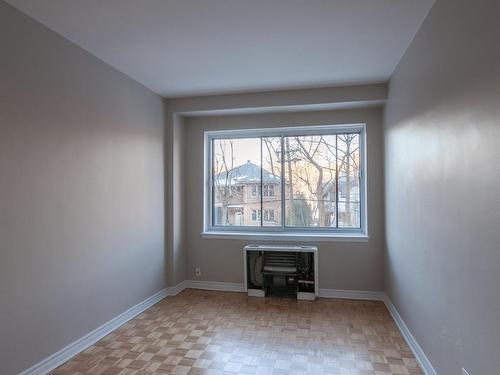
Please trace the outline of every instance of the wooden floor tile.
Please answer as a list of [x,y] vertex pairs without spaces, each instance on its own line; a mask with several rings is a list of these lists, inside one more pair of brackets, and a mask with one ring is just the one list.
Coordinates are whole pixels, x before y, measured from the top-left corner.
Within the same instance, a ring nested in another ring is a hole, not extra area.
[[130,321],[52,372],[53,375],[80,374],[124,375],[159,374],[324,374],[357,375],[403,374],[422,375],[421,369],[383,303],[376,301],[362,301],[331,299],[319,299],[313,302],[276,298],[251,298],[242,293],[233,293],[193,290],[186,290],[176,296],[167,298]]

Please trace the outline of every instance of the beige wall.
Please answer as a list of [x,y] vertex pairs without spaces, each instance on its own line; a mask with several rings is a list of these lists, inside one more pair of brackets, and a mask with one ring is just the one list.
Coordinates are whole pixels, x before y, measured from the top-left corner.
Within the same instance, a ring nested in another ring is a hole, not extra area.
[[500,2],[488,0],[438,0],[392,77],[386,115],[385,144],[387,253],[386,258],[386,289],[401,315],[440,375],[458,375],[463,365],[471,375],[499,374],[500,366],[500,188],[500,21]]
[[[185,229],[184,204],[191,199],[185,196],[183,172],[185,168],[185,161],[190,159],[189,151],[193,146],[185,142],[184,126],[185,116],[214,114],[259,113],[293,111],[290,115],[300,110],[326,109],[352,107],[357,107],[382,104],[387,97],[387,84],[371,84],[367,85],[275,91],[241,94],[205,96],[173,99],[167,100],[167,106],[165,140],[165,163],[166,231],[167,282],[169,286],[174,286],[188,278],[187,272],[188,266],[187,262],[188,252],[186,244],[187,229]],[[216,274],[211,277],[216,280]]]
[[380,107],[346,110],[222,116],[192,117],[184,119],[184,152],[185,174],[184,178],[185,210],[185,247],[187,254],[187,279],[196,279],[194,271],[195,267],[201,267],[202,276],[198,280],[243,283],[243,246],[249,242],[244,240],[202,238],[203,184],[203,130],[215,130],[291,126],[360,123],[367,123],[368,195],[368,214],[370,238],[368,242],[312,242],[308,244],[318,244],[320,264],[319,275],[321,288],[382,291],[383,239],[383,182],[382,165],[383,161],[382,130],[382,111]]
[[64,39],[0,1],[0,339],[0,374],[10,375],[29,367],[162,289],[165,285],[164,252],[163,99]]

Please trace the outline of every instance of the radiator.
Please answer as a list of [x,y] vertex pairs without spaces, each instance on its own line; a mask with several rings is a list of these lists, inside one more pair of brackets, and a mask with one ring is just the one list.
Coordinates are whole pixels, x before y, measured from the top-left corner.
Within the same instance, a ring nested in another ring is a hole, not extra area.
[[264,245],[252,245],[244,246],[244,271],[245,289],[250,297],[264,297],[269,295],[295,297],[300,300],[314,300],[319,291],[318,280],[318,256],[317,247],[313,246]]

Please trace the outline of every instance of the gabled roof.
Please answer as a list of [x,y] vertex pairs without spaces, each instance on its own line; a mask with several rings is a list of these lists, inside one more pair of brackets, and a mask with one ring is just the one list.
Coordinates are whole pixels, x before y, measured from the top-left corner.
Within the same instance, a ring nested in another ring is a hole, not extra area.
[[[252,161],[247,161],[247,163],[243,164],[232,169],[227,172],[220,173],[214,177],[214,181],[215,185],[226,185],[226,178],[229,180],[227,184],[234,185],[250,183],[259,183],[261,178],[261,167],[251,162]],[[265,183],[280,183],[280,177],[273,174],[265,169],[262,169],[262,181]]]

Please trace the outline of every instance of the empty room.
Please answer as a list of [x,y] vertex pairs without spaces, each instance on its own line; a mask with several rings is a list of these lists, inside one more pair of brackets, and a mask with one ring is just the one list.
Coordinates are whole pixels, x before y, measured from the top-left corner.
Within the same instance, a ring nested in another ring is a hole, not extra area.
[[294,374],[381,375],[500,375],[500,0],[0,0],[0,375]]

